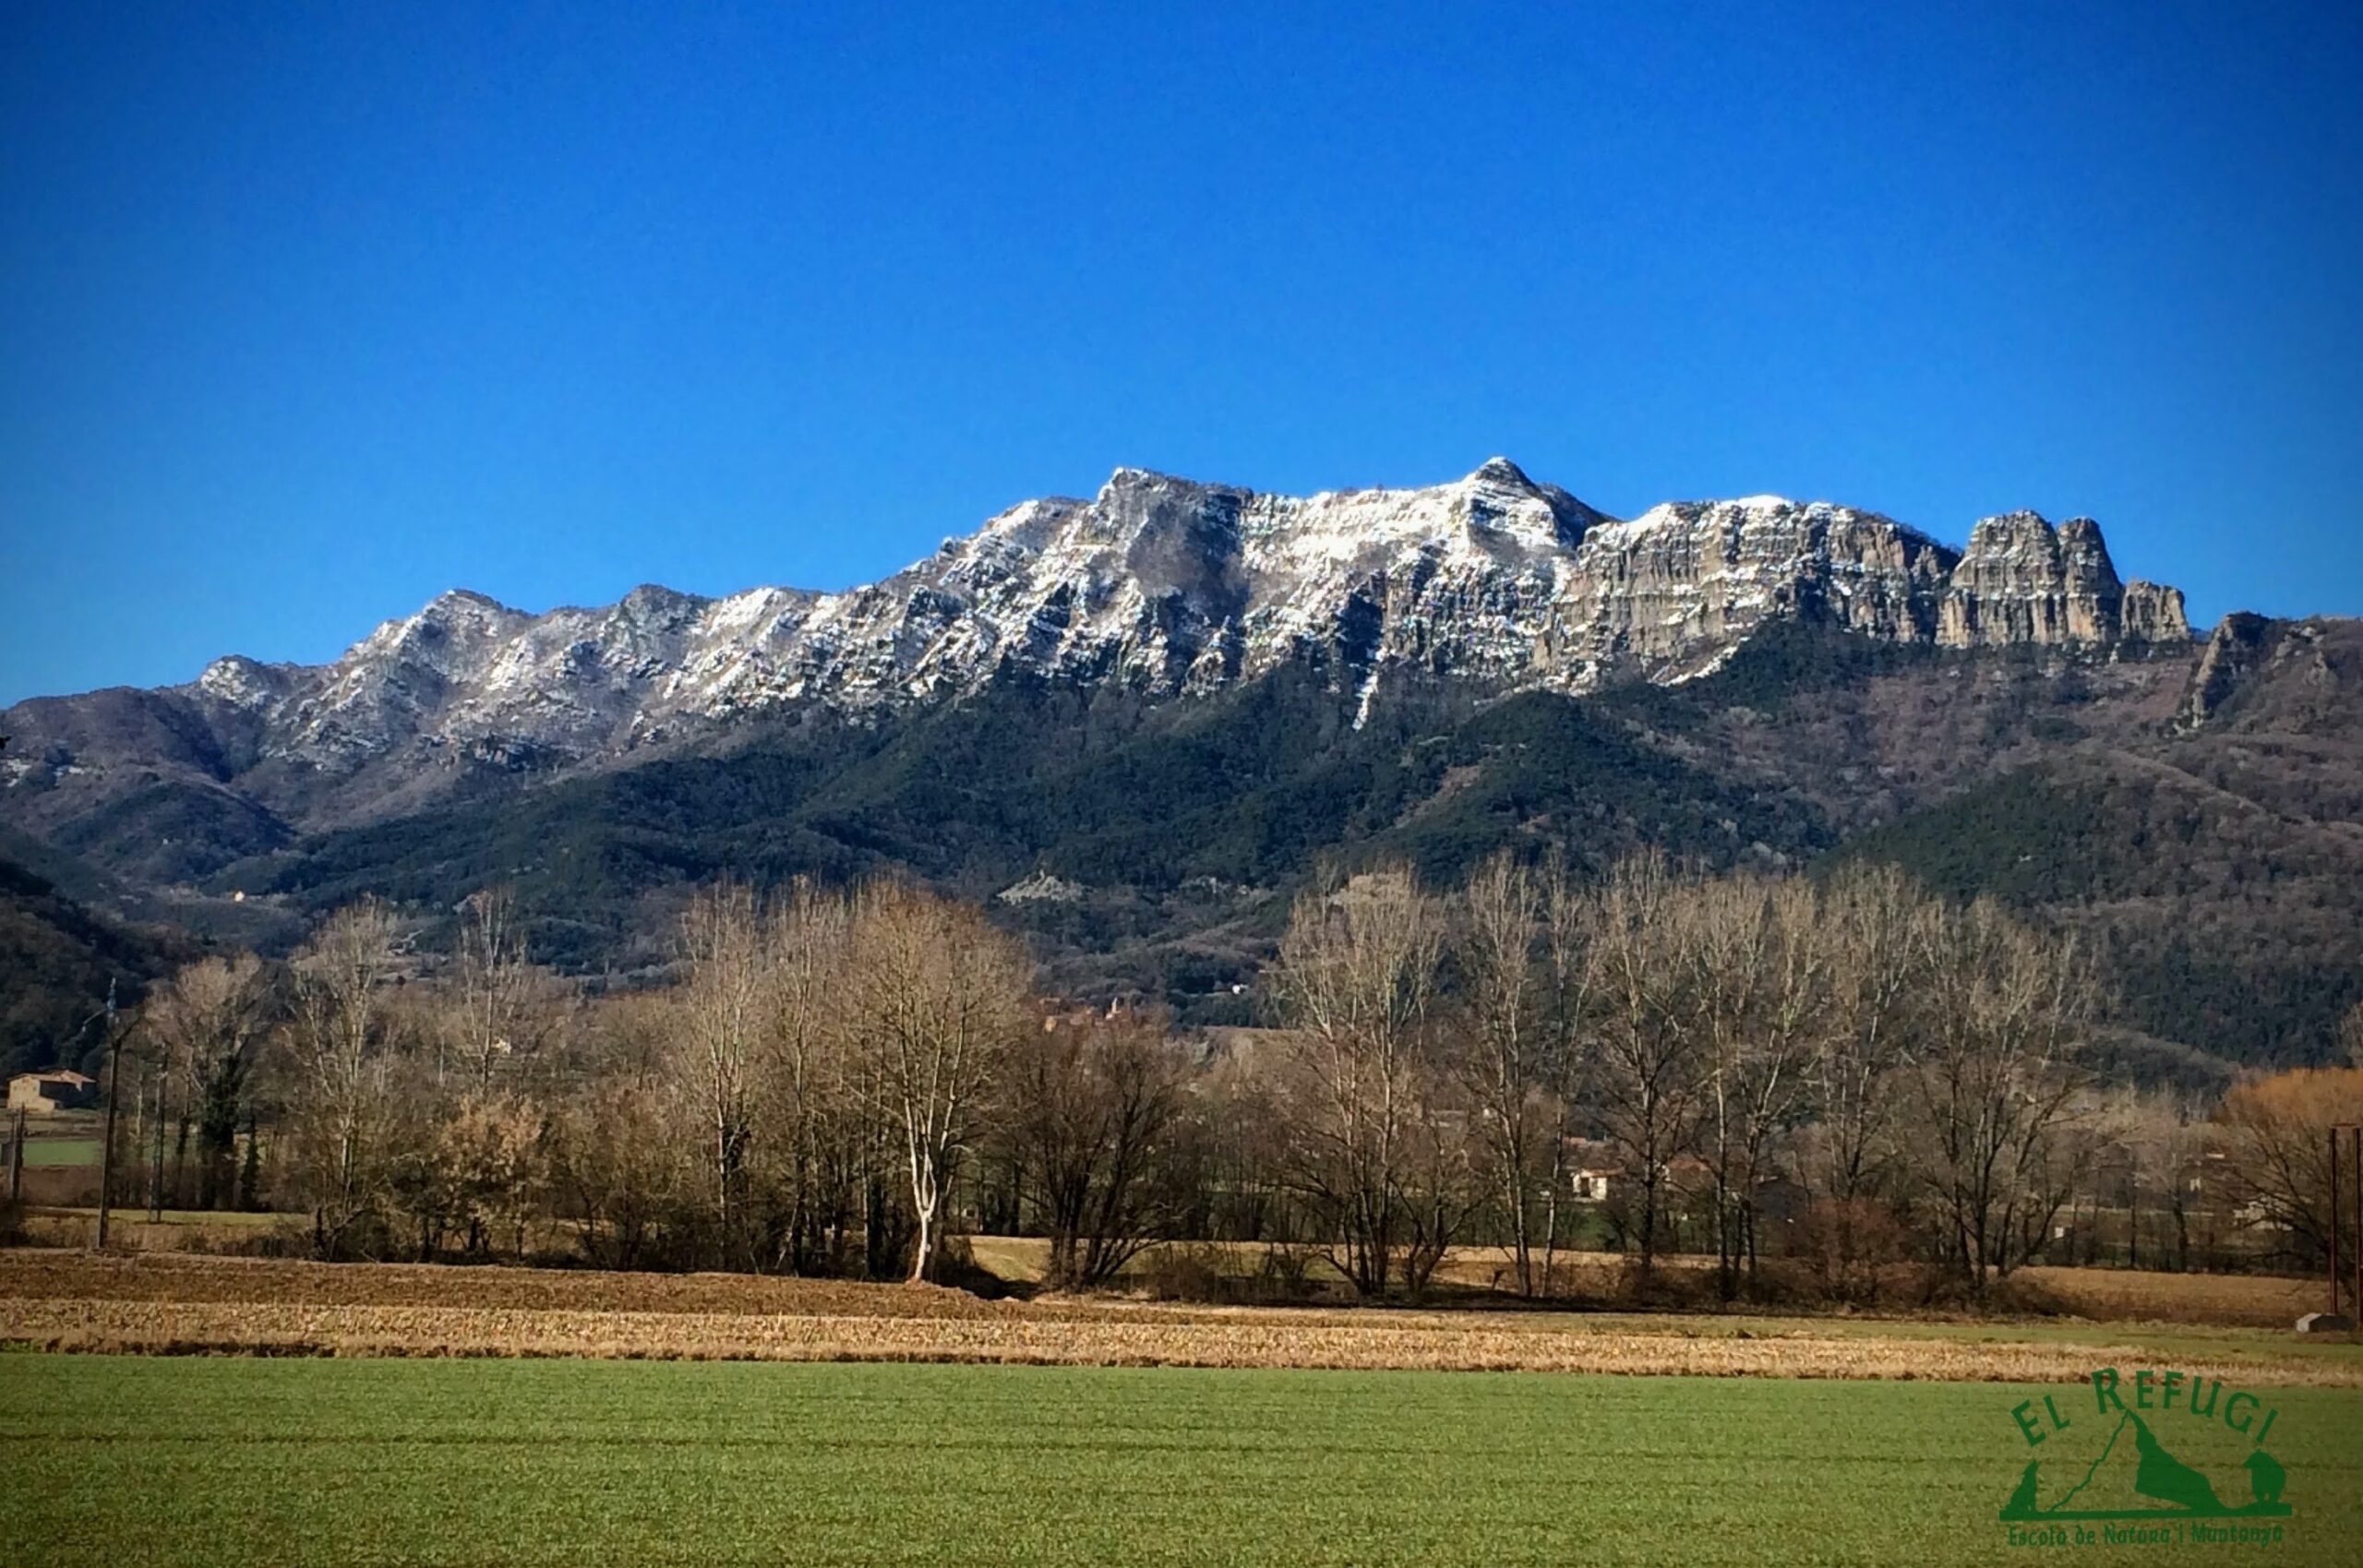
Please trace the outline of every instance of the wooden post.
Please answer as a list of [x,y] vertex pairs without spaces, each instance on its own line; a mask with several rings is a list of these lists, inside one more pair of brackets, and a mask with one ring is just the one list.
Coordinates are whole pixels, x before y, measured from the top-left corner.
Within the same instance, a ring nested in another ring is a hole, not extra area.
[[2333,1317],[2339,1316],[2340,1294],[2339,1262],[2340,1202],[2339,1128],[2334,1125],[2328,1131],[2329,1149],[2329,1223],[2327,1228],[2327,1239],[2329,1286],[2329,1314]]
[[2353,1299],[2358,1322],[2363,1322],[2363,1124],[2348,1128],[2348,1138],[2354,1179],[2352,1189],[2355,1232],[2350,1255],[2350,1265],[2353,1271]]
[[115,1025],[115,986],[111,979],[106,1011],[106,1035],[108,1043],[109,1076],[108,1102],[102,1134],[102,1181],[95,1245],[102,1251],[108,1244],[115,1158],[116,1121],[120,1093],[120,1056],[123,1036]]
[[153,1120],[150,1180],[150,1215],[151,1222],[162,1222],[164,1203],[165,1103],[168,1076],[162,1062],[157,1062],[151,1069],[154,1084]]

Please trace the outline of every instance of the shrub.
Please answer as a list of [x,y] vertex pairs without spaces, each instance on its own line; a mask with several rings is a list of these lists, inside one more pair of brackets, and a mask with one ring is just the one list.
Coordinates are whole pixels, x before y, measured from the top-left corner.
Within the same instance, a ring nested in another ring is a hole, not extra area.
[[1176,1242],[1152,1248],[1141,1260],[1140,1274],[1148,1294],[1155,1299],[1193,1302],[1217,1302],[1235,1299],[1222,1271],[1221,1250],[1209,1243]]
[[1865,1199],[1820,1199],[1808,1205],[1797,1218],[1790,1239],[1792,1254],[1824,1303],[1869,1308],[1892,1299],[1898,1288],[1911,1288],[1903,1277],[1912,1263],[1911,1236],[1903,1225],[1886,1204]]

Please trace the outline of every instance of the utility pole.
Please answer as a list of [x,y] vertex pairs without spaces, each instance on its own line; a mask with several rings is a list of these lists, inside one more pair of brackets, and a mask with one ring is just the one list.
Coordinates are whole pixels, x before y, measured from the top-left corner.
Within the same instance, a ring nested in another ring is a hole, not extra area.
[[160,1060],[150,1067],[154,1086],[150,1183],[150,1213],[151,1222],[161,1222],[163,1216],[166,1137],[165,1119],[165,1102],[169,1073]]
[[2363,1124],[2335,1124],[2329,1130],[2329,1175],[2330,1219],[2327,1240],[2331,1316],[2339,1317],[2342,1212],[2341,1194],[2341,1134],[2345,1134],[2353,1183],[2349,1193],[2353,1233],[2348,1260],[2352,1273],[2351,1294],[2354,1319],[2363,1319]]
[[117,1029],[116,983],[111,977],[105,1011],[109,1086],[103,1133],[101,1193],[95,1245],[102,1251],[108,1244],[116,1149],[116,1123],[120,1095],[120,1058],[124,1032]]
[[2343,1210],[2341,1197],[2342,1171],[2342,1133],[2346,1133],[2354,1166],[2357,1190],[2352,1195],[2356,1233],[2350,1262],[2354,1272],[2353,1296],[2358,1314],[2363,1314],[2363,1125],[2333,1124],[2328,1131],[2329,1221],[2326,1239],[2329,1289],[2329,1316],[2340,1318],[2341,1284],[2340,1254]]

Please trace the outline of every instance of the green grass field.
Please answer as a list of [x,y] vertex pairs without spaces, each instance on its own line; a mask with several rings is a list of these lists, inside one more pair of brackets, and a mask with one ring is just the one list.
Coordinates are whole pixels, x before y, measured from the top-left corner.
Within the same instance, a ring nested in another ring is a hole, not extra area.
[[[0,1355],[0,1563],[1976,1563],[2009,1555],[1999,1511],[2027,1455],[2009,1409],[2034,1390],[1989,1385],[1412,1373],[1247,1372],[889,1365],[156,1359]],[[2297,1514],[2281,1546],[2175,1550],[2176,1560],[2352,1563],[2363,1540],[2363,1394],[2285,1390],[2273,1435]],[[2193,1428],[2175,1452],[2214,1473],[2240,1452]],[[2100,1547],[2071,1554],[2080,1562],[2132,1560],[2141,1549]]]
[[35,1137],[27,1139],[24,1159],[27,1168],[56,1168],[77,1167],[96,1167],[101,1163],[102,1139],[95,1137]]

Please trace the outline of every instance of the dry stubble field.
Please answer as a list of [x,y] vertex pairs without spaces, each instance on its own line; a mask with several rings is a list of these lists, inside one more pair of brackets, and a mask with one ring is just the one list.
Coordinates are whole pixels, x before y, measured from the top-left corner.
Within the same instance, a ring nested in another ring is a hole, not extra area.
[[333,1265],[279,1261],[17,1249],[0,1252],[0,1342],[46,1350],[397,1357],[519,1357],[811,1361],[956,1361],[1067,1365],[1506,1371],[2031,1382],[2077,1379],[2098,1361],[2169,1361],[2194,1374],[2286,1386],[2363,1388],[2363,1347],[2295,1340],[2285,1331],[2170,1323],[1918,1320],[1449,1310],[1188,1307],[1100,1298],[990,1301],[949,1289],[712,1275],[679,1275],[390,1264]]

